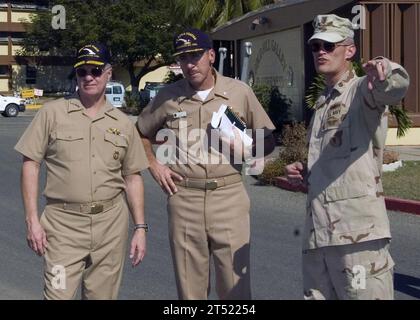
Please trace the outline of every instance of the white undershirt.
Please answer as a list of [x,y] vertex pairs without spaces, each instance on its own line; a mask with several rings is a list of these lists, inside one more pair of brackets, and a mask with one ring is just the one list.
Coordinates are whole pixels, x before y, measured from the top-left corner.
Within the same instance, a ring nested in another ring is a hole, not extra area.
[[197,90],[197,95],[199,96],[202,101],[205,101],[211,91],[214,87],[211,88],[206,90],[198,91]]

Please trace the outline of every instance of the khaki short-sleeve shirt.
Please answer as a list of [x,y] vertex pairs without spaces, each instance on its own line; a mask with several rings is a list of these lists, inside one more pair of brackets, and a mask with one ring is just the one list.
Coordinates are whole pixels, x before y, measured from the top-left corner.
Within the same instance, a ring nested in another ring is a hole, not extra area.
[[67,202],[84,203],[111,199],[125,189],[124,176],[138,173],[148,167],[148,162],[138,133],[133,122],[125,115],[107,102],[103,106],[94,119],[89,117],[77,94],[70,97],[59,99],[44,105],[38,112],[14,148],[23,155],[39,163],[45,160],[47,172],[46,186],[43,194],[48,198]]
[[[219,143],[219,138],[212,138],[211,121],[213,112],[217,112],[222,104],[230,106],[233,110],[246,124],[248,129],[262,129],[263,138],[276,129],[254,94],[251,88],[241,81],[222,76],[214,70],[215,86],[203,102],[185,78],[162,89],[143,111],[139,116],[137,125],[141,133],[152,140],[162,140],[166,133],[172,132],[176,151],[177,159],[176,163],[167,163],[171,169],[186,177],[193,178],[216,178],[241,172],[242,164],[233,163],[232,159],[223,158],[221,154],[222,148],[212,147],[215,142]],[[160,151],[158,146],[157,153],[158,161]],[[208,150],[208,154],[199,151]]]

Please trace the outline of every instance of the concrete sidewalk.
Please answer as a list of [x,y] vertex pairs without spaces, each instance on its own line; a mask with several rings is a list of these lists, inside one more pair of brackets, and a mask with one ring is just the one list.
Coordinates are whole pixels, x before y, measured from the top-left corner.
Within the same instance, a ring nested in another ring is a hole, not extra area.
[[394,151],[399,153],[400,160],[405,161],[420,161],[420,145],[418,146],[386,146],[385,149],[390,151]]

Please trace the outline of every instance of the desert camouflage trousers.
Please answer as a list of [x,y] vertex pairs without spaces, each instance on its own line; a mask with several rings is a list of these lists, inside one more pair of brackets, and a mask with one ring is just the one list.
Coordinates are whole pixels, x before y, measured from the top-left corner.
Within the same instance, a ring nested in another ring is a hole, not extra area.
[[389,245],[389,239],[380,239],[347,245],[332,246],[313,249],[303,251],[303,259],[302,264],[303,268],[304,298],[308,300],[338,299],[343,300],[373,300],[377,299],[386,300],[391,300],[394,298],[393,289],[393,270],[394,262],[388,251]]

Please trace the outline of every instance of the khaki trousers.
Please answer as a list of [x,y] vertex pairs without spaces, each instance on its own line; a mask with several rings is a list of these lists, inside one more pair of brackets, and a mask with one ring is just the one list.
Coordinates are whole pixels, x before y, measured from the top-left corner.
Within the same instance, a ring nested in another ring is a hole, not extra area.
[[380,239],[353,244],[325,247],[317,249],[305,250],[303,254],[303,268],[304,298],[308,300],[340,299],[341,300],[371,300],[378,299],[391,300],[394,298],[393,289],[393,269],[394,263],[388,251],[389,245],[389,240],[385,239]]
[[210,257],[213,256],[215,269],[216,291],[220,299],[251,299],[250,278],[250,220],[249,216],[250,202],[244,184],[240,182],[211,190],[202,190],[178,186],[178,192],[168,198],[169,234],[171,250],[179,299],[207,299],[210,289],[209,279]]
[[97,214],[83,213],[65,210],[47,205],[41,217],[41,223],[46,232],[48,244],[45,256],[44,269],[44,279],[45,283],[44,294],[44,299],[74,299],[80,284],[82,284],[82,299],[116,299],[119,291],[127,246],[128,222],[128,208],[124,199],[120,196],[121,200],[105,211]]

